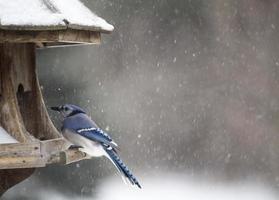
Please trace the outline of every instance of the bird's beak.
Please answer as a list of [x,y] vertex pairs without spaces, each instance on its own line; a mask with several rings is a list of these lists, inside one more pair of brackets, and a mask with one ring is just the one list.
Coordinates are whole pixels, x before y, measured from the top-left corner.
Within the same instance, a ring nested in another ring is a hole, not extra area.
[[60,110],[61,112],[60,107],[51,107],[52,110],[60,112]]

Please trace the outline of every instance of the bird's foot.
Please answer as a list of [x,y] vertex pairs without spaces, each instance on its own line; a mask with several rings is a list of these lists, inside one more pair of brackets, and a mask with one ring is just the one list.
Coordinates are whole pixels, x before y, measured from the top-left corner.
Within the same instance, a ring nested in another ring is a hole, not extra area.
[[77,150],[84,147],[80,146],[81,145],[72,145],[68,148],[71,150],[77,149]]

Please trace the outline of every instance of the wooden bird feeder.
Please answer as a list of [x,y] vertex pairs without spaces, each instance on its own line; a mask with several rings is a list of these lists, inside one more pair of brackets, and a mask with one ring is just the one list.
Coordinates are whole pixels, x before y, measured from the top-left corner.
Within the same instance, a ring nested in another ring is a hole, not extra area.
[[85,154],[77,150],[68,150],[69,144],[61,136],[52,123],[46,110],[36,72],[36,48],[52,46],[80,44],[96,44],[100,43],[101,33],[110,33],[114,28],[104,20],[95,15],[78,0],[0,0],[0,140],[7,132],[10,139],[8,142],[0,143],[0,196],[9,188],[27,178],[33,173],[35,168],[44,167],[49,164],[59,163],[60,164],[67,164],[87,158]]

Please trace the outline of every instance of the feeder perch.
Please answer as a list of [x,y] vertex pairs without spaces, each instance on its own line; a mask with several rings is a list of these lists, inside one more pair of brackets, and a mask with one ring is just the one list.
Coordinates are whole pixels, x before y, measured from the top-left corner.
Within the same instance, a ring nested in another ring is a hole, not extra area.
[[0,138],[6,138],[0,145],[0,196],[11,187],[27,178],[33,173],[35,168],[44,167],[49,164],[59,163],[60,164],[67,164],[88,158],[85,154],[77,150],[68,150],[69,143],[63,139],[52,123],[46,110],[36,72],[36,48],[40,48],[52,46],[83,44],[100,44],[101,33],[110,33],[114,28],[104,20],[95,15],[78,0],[0,0]]

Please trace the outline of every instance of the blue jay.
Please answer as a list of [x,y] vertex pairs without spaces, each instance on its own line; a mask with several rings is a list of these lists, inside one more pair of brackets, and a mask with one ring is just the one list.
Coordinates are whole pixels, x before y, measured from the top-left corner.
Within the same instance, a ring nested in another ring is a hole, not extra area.
[[141,188],[140,184],[124,163],[122,161],[118,155],[117,151],[118,147],[117,145],[108,134],[99,128],[94,121],[91,120],[84,110],[77,106],[69,104],[65,104],[65,105],[57,107],[51,107],[51,109],[60,112],[64,117],[62,129],[62,133],[65,138],[73,144],[71,148],[78,148],[92,157],[96,157],[105,156],[110,159],[115,166],[121,174],[124,181],[127,179],[132,185],[136,185]]

